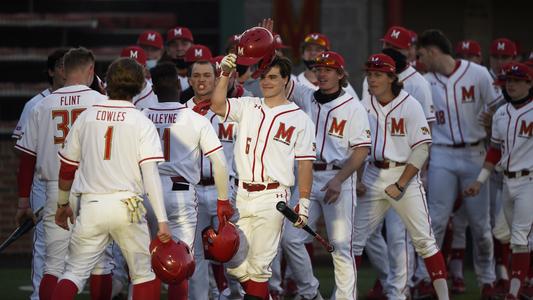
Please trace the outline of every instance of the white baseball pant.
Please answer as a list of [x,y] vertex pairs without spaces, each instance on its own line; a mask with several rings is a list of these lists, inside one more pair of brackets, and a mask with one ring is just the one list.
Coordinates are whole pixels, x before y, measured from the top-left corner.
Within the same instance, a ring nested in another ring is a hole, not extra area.
[[[39,300],[39,288],[44,269],[45,261],[45,251],[46,245],[44,235],[44,221],[40,221],[35,227],[33,234],[33,243],[31,269],[32,283],[33,290],[30,296],[30,300]],[[46,201],[46,187],[45,182],[34,176],[32,186],[30,197],[30,204],[34,212],[45,205]],[[44,210],[40,212],[43,214]]]

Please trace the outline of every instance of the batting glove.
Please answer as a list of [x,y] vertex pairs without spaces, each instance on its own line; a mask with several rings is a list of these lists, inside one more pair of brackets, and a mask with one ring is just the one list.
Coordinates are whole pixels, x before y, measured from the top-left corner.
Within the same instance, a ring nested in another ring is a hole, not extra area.
[[234,54],[227,54],[222,60],[220,64],[222,72],[222,75],[227,76],[235,69],[236,69],[236,62],[237,56]]
[[306,198],[301,198],[299,199],[299,203],[295,208],[295,212],[298,213],[298,219],[293,225],[298,228],[302,228],[306,225],[307,225],[310,200]]
[[224,223],[231,218],[234,213],[233,207],[232,206],[229,200],[224,200],[218,199],[217,202],[217,214],[219,222],[219,224],[223,224]]
[[129,198],[120,200],[127,206],[128,210],[129,218],[131,223],[140,223],[143,219],[143,217],[146,212],[146,210],[143,204],[143,199],[137,196],[134,196]]

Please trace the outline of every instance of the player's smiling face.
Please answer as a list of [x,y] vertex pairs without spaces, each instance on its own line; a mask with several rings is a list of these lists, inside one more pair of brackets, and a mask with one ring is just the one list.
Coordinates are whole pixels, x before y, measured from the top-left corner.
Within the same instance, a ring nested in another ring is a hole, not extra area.
[[192,67],[191,75],[189,79],[189,82],[196,96],[202,96],[209,95],[213,92],[215,85],[215,77],[213,68],[210,63],[204,63],[200,64],[195,62]]
[[387,95],[391,89],[391,85],[394,79],[387,75],[388,74],[383,72],[377,71],[367,71],[367,80],[369,89],[369,93],[380,99],[383,95]]
[[283,78],[280,73],[280,70],[278,66],[274,66],[264,74],[261,75],[260,84],[261,90],[265,98],[270,98],[278,96],[285,92],[285,85],[289,78]]
[[506,90],[510,97],[514,100],[519,100],[524,98],[529,94],[529,90],[533,87],[533,85],[531,81],[522,80],[513,78],[510,78],[506,80]]
[[323,67],[316,67],[312,69],[317,77],[319,89],[325,94],[329,94],[337,92],[340,88],[339,83],[343,76],[339,74],[335,68]]

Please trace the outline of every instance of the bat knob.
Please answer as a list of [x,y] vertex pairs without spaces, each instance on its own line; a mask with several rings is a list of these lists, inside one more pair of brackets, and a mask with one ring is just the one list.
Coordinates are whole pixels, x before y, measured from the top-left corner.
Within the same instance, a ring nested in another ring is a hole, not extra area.
[[327,248],[327,252],[330,253],[331,253],[335,250],[334,246],[330,245],[331,246]]
[[281,212],[287,207],[286,203],[283,201],[279,201],[276,205],[276,209]]

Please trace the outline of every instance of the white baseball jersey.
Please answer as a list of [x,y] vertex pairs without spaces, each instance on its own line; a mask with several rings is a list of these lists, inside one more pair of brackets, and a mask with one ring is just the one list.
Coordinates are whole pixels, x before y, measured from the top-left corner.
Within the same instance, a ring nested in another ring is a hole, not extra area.
[[[317,90],[319,89],[318,84],[319,83],[314,83],[310,81],[305,77],[304,72],[303,72],[296,76],[296,82],[300,83],[312,89]],[[359,100],[358,96],[354,89],[353,88],[349,82],[347,86],[343,88],[343,90],[352,96],[357,100]],[[291,79],[294,80],[294,79],[291,75]]]
[[367,112],[359,100],[348,93],[344,93],[336,99],[322,105],[314,99],[314,90],[298,83],[294,88],[291,100],[307,113],[315,125],[315,137],[317,145],[317,159],[321,161],[341,167],[350,156],[353,148],[371,145],[370,136],[370,130]]
[[222,150],[222,146],[215,132],[210,123],[207,119],[191,110],[187,106],[174,102],[168,103],[160,103],[156,106],[142,111],[154,124],[158,130],[164,152],[165,162],[159,165],[159,170],[161,175],[172,176],[181,176],[191,183],[196,184],[201,180],[200,161],[202,155],[207,157],[217,151]]
[[51,89],[47,88],[32,98],[25,104],[22,112],[18,122],[12,134],[12,138],[16,139],[20,139],[22,135],[23,129],[23,127],[26,123],[31,111],[35,105],[39,103],[43,98],[51,94]]
[[78,117],[84,110],[93,105],[106,100],[107,97],[83,85],[73,85],[58,89],[48,96],[41,100],[39,104],[35,106],[31,112],[27,123],[23,128],[22,137],[17,141],[16,148],[31,155],[37,156],[35,168],[38,178],[42,180],[58,180],[59,166],[59,161],[56,154],[64,142],[70,129]]
[[145,85],[141,92],[132,99],[132,103],[134,104],[137,109],[141,109],[151,107],[155,105],[157,105],[158,101],[157,95],[153,92],[152,85],[151,81],[145,79]]
[[[417,71],[412,66],[408,66],[405,70],[398,74],[397,73],[399,82],[403,83],[403,89],[413,97],[421,103],[424,112],[428,123],[435,121],[435,114],[432,97],[430,83]],[[363,83],[363,99],[370,97],[368,86],[367,78],[365,76]]]
[[129,101],[115,100],[110,100],[92,106],[80,115],[68,135],[63,148],[57,153],[62,162],[73,165],[78,166],[77,175],[72,187],[72,192],[81,194],[90,193],[98,194],[128,191],[138,194],[144,193],[140,165],[149,161],[163,161],[163,155],[155,126]]
[[432,128],[433,143],[438,144],[451,145],[465,143],[475,143],[486,137],[486,133],[482,125],[477,118],[481,113],[489,108],[495,107],[502,101],[503,97],[499,91],[493,87],[493,80],[485,67],[463,60],[458,60],[458,65],[454,72],[448,77],[441,74],[433,73],[428,73],[424,75],[430,84],[432,93],[436,119]]
[[370,157],[370,161],[377,161],[390,160],[398,162],[406,162],[413,148],[422,143],[432,143],[431,135],[429,127],[420,103],[406,92],[402,90],[398,96],[386,105],[382,106],[374,96],[361,101],[369,113],[369,119],[372,136],[372,143]]
[[[238,124],[235,122],[223,122],[215,113],[210,110],[208,110],[204,117],[209,121],[217,134],[219,139],[222,144],[228,168],[229,175],[235,177],[234,162],[233,155],[234,157],[234,146],[238,129]],[[201,178],[212,178],[213,176],[211,161],[202,155],[200,158],[201,172]],[[195,104],[192,97],[185,105],[189,108],[194,108]]]
[[523,170],[533,170],[533,162],[532,158],[533,148],[533,101],[531,101],[522,107],[516,109],[513,105],[509,104],[504,105],[499,108],[493,117],[491,142],[501,145],[501,149],[502,155],[499,164],[504,170],[511,172],[515,172]]
[[239,123],[239,131],[235,145],[235,162],[239,179],[248,182],[265,182],[270,180],[277,181],[283,185],[288,186],[294,185],[294,160],[315,160],[316,154],[314,138],[315,128],[310,118],[294,103],[283,104],[272,108],[266,105],[263,98],[249,97],[241,97],[239,98],[231,98],[226,101],[226,111],[224,122],[231,120]]

